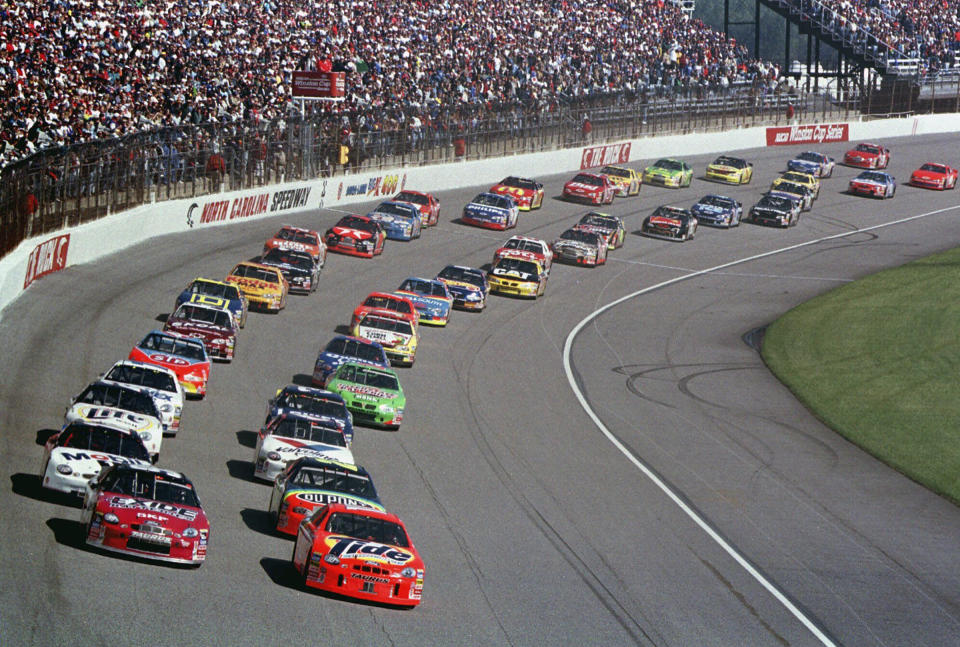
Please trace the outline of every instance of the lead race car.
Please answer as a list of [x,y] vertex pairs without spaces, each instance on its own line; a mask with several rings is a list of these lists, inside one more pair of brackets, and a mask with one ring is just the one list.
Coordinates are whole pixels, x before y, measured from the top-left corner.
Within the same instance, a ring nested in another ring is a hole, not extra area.
[[319,507],[335,503],[344,504],[356,508],[379,510],[384,509],[370,475],[362,466],[323,459],[304,457],[291,462],[275,480],[268,509],[276,518],[276,530],[282,534],[296,535],[301,521]]
[[453,297],[445,283],[439,280],[416,277],[409,277],[403,281],[395,293],[409,299],[414,305],[419,317],[419,323],[437,326],[446,326],[449,320],[453,302]]
[[665,205],[659,207],[650,215],[646,217],[641,226],[641,234],[650,237],[683,242],[694,238],[698,224],[696,217],[688,210],[681,207]]
[[337,335],[318,353],[312,377],[312,385],[324,388],[338,367],[342,364],[351,361],[387,368],[391,367],[389,361],[381,344],[371,340],[361,339],[351,336]]
[[155,560],[199,566],[205,560],[209,539],[210,526],[191,481],[181,473],[149,466],[125,465],[112,465],[101,472],[98,478],[87,483],[80,522],[85,526],[85,538],[87,545],[101,549]]
[[201,339],[209,355],[213,358],[229,362],[235,357],[237,335],[239,327],[229,310],[189,302],[181,305],[168,317],[163,330]]
[[293,413],[285,413],[272,419],[260,429],[254,451],[254,478],[272,483],[291,461],[304,457],[332,460],[352,465],[355,461],[342,430],[331,423],[323,423],[310,416]]
[[412,542],[403,523],[396,515],[370,510],[352,508],[338,504],[331,504],[317,509],[299,528],[292,558],[293,567],[302,579],[304,586],[346,596],[382,603],[407,607],[417,606],[423,598],[424,564]]
[[105,424],[95,424],[78,421],[67,424],[59,433],[48,438],[44,446],[43,466],[41,472],[41,484],[45,489],[83,497],[88,481],[98,475],[104,466],[115,464],[150,465],[150,455],[143,442],[135,432]]
[[911,174],[910,184],[917,187],[940,190],[952,189],[956,186],[958,179],[958,170],[945,164],[943,163],[925,163]]
[[130,360],[119,360],[100,379],[107,384],[120,384],[150,395],[153,399],[159,413],[164,435],[174,435],[179,432],[184,398],[184,391],[178,380],[175,372],[170,369],[152,364]]
[[222,281],[198,277],[191,282],[177,297],[175,309],[185,302],[196,303],[221,308],[225,308],[231,311],[240,328],[245,326],[248,309],[247,299],[236,285]]
[[75,421],[106,425],[136,433],[144,443],[154,463],[158,459],[163,437],[163,427],[160,416],[153,399],[150,395],[124,385],[97,381],[90,384],[73,399],[67,408],[65,416],[65,426]]
[[176,375],[186,395],[201,398],[205,396],[212,363],[206,352],[203,341],[176,333],[153,330],[134,346],[127,358],[171,369]]

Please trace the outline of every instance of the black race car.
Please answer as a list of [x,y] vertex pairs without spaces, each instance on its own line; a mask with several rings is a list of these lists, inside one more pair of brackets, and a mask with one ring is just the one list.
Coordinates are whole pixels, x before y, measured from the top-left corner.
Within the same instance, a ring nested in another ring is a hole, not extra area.
[[659,207],[642,222],[641,233],[645,236],[677,241],[685,241],[694,238],[699,223],[690,210],[680,207],[664,205]]
[[309,252],[287,249],[272,248],[260,260],[260,264],[277,267],[288,281],[291,292],[309,293],[315,291],[318,284],[321,267]]
[[798,201],[785,197],[766,195],[750,209],[750,221],[757,224],[785,227],[796,225],[799,220],[801,205]]

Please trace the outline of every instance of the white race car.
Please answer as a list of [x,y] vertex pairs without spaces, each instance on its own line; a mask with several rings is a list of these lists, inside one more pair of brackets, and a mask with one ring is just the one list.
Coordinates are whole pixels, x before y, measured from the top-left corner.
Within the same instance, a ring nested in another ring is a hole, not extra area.
[[147,448],[154,463],[158,458],[163,436],[163,428],[158,411],[151,396],[128,386],[97,381],[87,386],[71,403],[66,412],[65,425],[78,420],[91,423],[107,425],[137,433]]
[[67,425],[58,433],[50,437],[45,444],[41,477],[42,487],[79,496],[84,495],[88,481],[99,474],[103,466],[113,464],[126,464],[144,466],[150,466],[150,454],[140,438],[133,432],[104,425],[76,421]]
[[343,431],[331,423],[324,423],[310,417],[290,414],[283,414],[273,418],[260,430],[254,455],[254,477],[273,483],[289,462],[301,457],[308,457],[332,460],[342,463],[354,464],[354,458],[347,444]]
[[115,363],[107,373],[100,379],[104,382],[123,385],[151,395],[159,412],[164,434],[173,436],[179,431],[184,397],[183,389],[178,380],[175,372],[168,368],[131,360],[122,360]]

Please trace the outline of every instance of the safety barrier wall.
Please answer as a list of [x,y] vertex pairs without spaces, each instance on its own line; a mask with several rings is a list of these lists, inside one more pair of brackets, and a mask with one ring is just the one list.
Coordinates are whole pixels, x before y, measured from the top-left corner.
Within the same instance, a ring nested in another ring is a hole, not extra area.
[[[157,236],[275,216],[291,216],[321,208],[345,209],[353,204],[387,199],[403,187],[436,192],[494,183],[509,173],[533,177],[552,175],[610,162],[628,162],[668,156],[679,157],[765,147],[769,128],[757,127],[738,130],[655,137],[500,158],[356,174],[144,205],[72,228],[27,240],[0,260],[0,319],[9,305],[34,281],[49,273],[98,259]],[[960,114],[946,114],[848,123],[845,131],[851,140],[873,140],[894,137],[960,131]]]

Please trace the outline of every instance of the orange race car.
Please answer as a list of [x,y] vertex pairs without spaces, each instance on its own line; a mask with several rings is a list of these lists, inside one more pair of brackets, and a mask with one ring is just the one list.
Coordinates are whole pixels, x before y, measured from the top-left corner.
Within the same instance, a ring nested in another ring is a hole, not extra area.
[[327,248],[320,233],[316,231],[291,225],[283,225],[279,231],[264,244],[263,251],[264,256],[272,249],[290,250],[306,252],[312,256],[315,263],[321,267],[324,265],[327,254]]
[[527,211],[541,208],[544,196],[543,184],[531,179],[508,176],[490,188],[489,192],[506,195],[514,199],[521,211]]

